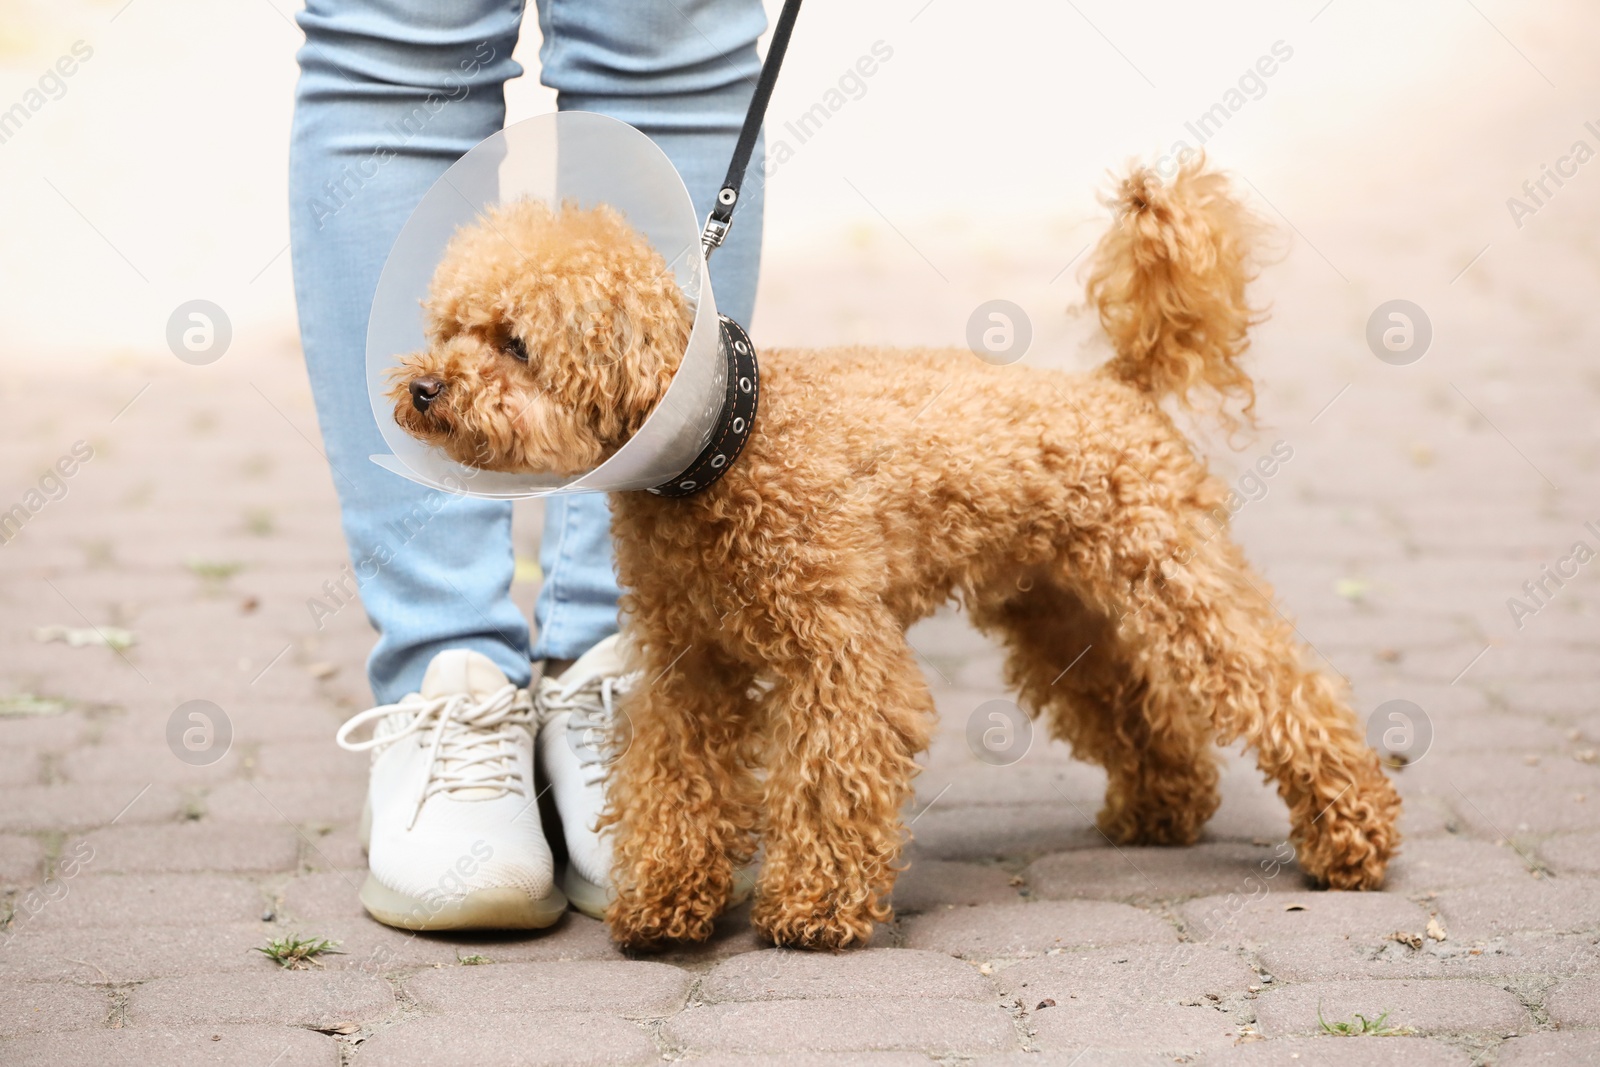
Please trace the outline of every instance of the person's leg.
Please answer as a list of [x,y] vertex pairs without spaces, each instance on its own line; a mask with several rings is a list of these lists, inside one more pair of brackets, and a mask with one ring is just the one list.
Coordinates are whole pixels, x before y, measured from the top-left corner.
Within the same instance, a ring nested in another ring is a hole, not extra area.
[[386,451],[371,413],[365,381],[365,337],[371,301],[390,246],[420,198],[452,162],[504,124],[503,82],[521,72],[512,58],[522,14],[522,0],[309,0],[297,19],[305,33],[290,154],[291,246],[302,340],[327,454],[341,502],[343,525],[365,608],[380,636],[367,667],[377,702],[386,704],[419,687],[426,664],[442,649],[470,649],[486,655],[519,687],[529,681],[528,625],[508,594],[513,574],[509,504],[431,491],[371,464],[367,456]]
[[[545,928],[566,909],[536,802],[527,625],[508,595],[513,571],[510,505],[430,491],[373,466],[366,457],[383,449],[365,389],[365,331],[376,283],[395,237],[424,193],[456,159],[504,124],[503,82],[520,72],[512,57],[523,0],[310,0],[298,19],[306,34],[291,147],[292,246],[303,343],[362,599],[380,635],[368,671],[379,705],[348,720],[337,736],[343,748],[371,753],[367,800],[359,830],[370,868],[359,899],[378,921],[408,929]],[[433,747],[413,743],[433,732]]]
[[[651,137],[674,163],[689,189],[699,220],[706,219],[721,183],[761,65],[755,44],[767,24],[760,0],[540,0],[541,82],[557,90],[559,109],[595,111],[626,121]],[[540,555],[545,580],[534,612],[539,626],[533,657],[556,661],[574,659],[617,630],[617,588],[609,536],[609,510],[604,495],[549,498]],[[712,284],[719,310],[749,327],[754,305],[762,231],[762,146],[758,143],[728,240],[711,259]]]

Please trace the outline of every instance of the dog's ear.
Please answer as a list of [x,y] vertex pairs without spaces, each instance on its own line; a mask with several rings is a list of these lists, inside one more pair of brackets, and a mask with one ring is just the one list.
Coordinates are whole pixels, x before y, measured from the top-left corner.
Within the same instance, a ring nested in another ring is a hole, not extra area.
[[[558,337],[557,351],[573,362],[550,370],[577,385],[598,434],[611,447],[618,447],[634,434],[664,394],[680,364],[693,322],[693,311],[663,257],[617,213],[605,207],[582,211],[567,207],[561,217],[562,228],[570,230],[568,247],[575,253],[564,269],[551,271],[537,316],[541,321],[535,336]],[[564,392],[563,383],[550,383],[557,391]]]

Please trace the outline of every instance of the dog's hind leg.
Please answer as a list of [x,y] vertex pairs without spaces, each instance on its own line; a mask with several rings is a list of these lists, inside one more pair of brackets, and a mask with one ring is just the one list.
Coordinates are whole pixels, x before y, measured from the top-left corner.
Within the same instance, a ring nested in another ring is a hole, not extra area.
[[869,940],[875,923],[890,919],[889,897],[904,841],[899,815],[910,794],[916,754],[926,746],[934,711],[932,698],[895,621],[879,606],[856,613],[813,613],[776,648],[769,666],[779,683],[769,697],[769,768],[765,796],[765,857],[752,917],[753,925],[780,946],[832,949]]
[[1046,719],[1054,736],[1069,743],[1076,755],[1105,768],[1108,778],[1105,806],[1096,819],[1101,830],[1116,844],[1192,844],[1218,805],[1218,774],[1209,714],[1188,704],[1174,708],[1157,703],[1134,661],[1116,637],[1111,619],[1085,605],[1079,597],[1040,575],[1024,593],[1011,584],[1004,599],[968,598],[973,623],[1000,636],[1008,647],[1007,678],[1026,709]]
[[663,642],[645,649],[645,681],[622,706],[631,723],[631,742],[619,757],[608,788],[607,824],[615,826],[613,875],[617,896],[606,914],[613,938],[627,947],[649,947],[666,941],[707,939],[729,900],[737,870],[752,860],[760,789],[750,771],[756,707],[748,695],[752,676],[709,651],[691,645],[682,652]]
[[1116,634],[1149,686],[1145,708],[1188,706],[1206,710],[1222,745],[1242,737],[1256,752],[1258,764],[1287,803],[1300,864],[1312,877],[1340,890],[1378,888],[1398,840],[1399,799],[1332,676],[1303,666],[1294,628],[1275,610],[1265,583],[1251,574],[1239,550],[1223,532],[1208,538],[1193,536],[1199,525],[1178,523],[1159,530],[1124,511],[1121,522],[1091,531],[1069,547],[1070,572],[1084,597],[1116,617]]

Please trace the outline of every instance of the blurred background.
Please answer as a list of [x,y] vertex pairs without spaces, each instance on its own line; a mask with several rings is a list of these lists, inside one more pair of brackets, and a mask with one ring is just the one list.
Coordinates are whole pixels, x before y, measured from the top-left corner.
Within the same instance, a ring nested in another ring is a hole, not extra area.
[[[1384,298],[1407,295],[1440,319],[1440,345],[1466,343],[1495,319],[1485,295],[1507,276],[1523,277],[1516,299],[1558,304],[1557,284],[1579,291],[1593,260],[1573,244],[1596,201],[1583,174],[1519,230],[1504,202],[1586,132],[1597,74],[1585,51],[1600,12],[1580,2],[1306,0],[1219,5],[997,2],[979,9],[946,0],[854,5],[808,3],[768,116],[770,150],[787,141],[793,156],[772,166],[759,326],[767,344],[870,341],[960,343],[969,305],[994,294],[1017,300],[1047,329],[1078,295],[1068,263],[1100,225],[1095,195],[1110,167],[1167,151],[1264,56],[1289,56],[1253,85],[1205,146],[1216,162],[1242,175],[1296,238],[1290,265],[1316,271],[1308,305],[1281,309],[1348,342],[1351,322]],[[74,46],[88,55],[0,145],[0,194],[6,203],[0,341],[6,359],[33,362],[163,354],[165,319],[176,304],[201,296],[225,308],[237,332],[237,361],[295,339],[287,239],[286,148],[300,36],[289,0],[11,0],[0,36],[0,108],[21,101]],[[537,85],[538,26],[529,17],[517,55],[529,73],[509,87],[510,121],[554,109],[553,93]],[[889,56],[872,76],[844,86],[843,103],[802,142],[790,129],[875,47]],[[1468,276],[1455,276],[1489,245]]]
[[[973,310],[992,298],[1020,304],[1034,325],[1028,365],[1089,366],[1103,357],[1091,323],[1077,314],[1083,253],[1105,222],[1097,196],[1129,158],[1157,159],[1206,128],[1205,149],[1278,229],[1277,258],[1257,287],[1274,316],[1256,335],[1261,431],[1226,442],[1197,426],[1217,471],[1232,480],[1280,440],[1295,458],[1236,519],[1240,533],[1320,652],[1355,682],[1364,707],[1423,686],[1446,690],[1476,652],[1474,671],[1594,640],[1594,566],[1534,618],[1513,618],[1507,601],[1585,534],[1582,522],[1600,518],[1595,469],[1596,214],[1600,207],[1600,71],[1592,61],[1600,8],[1570,0],[1518,5],[1505,0],[1303,0],[1225,4],[915,0],[870,5],[808,2],[769,112],[769,165],[765,249],[754,335],[763,346],[866,342],[962,346]],[[297,665],[344,708],[367,700],[359,666],[371,636],[354,609],[317,628],[305,605],[345,561],[299,353],[287,250],[286,150],[300,36],[287,0],[10,0],[0,31],[0,390],[6,398],[0,510],[21,499],[81,439],[96,455],[0,551],[0,638],[12,692],[122,693],[157,715],[184,697],[268,699],[277,665]],[[182,364],[166,347],[167,317],[196,298],[216,303],[233,324],[227,355],[207,367]],[[1378,360],[1367,341],[1368,319],[1389,300],[1412,301],[1432,328],[1426,351],[1404,366]],[[139,679],[117,660],[38,639],[38,627],[92,624],[130,631]],[[538,25],[528,17],[518,54],[529,73],[509,87],[511,121],[553,108],[553,94],[537,85]],[[518,522],[524,603],[536,588],[535,522]],[[866,55],[880,59],[870,78],[848,76]],[[298,701],[293,685],[267,701]]]

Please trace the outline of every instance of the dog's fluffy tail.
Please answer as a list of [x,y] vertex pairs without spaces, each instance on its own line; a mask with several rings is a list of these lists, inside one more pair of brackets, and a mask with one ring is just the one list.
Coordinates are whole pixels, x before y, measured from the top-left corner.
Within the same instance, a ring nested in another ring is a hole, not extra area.
[[1243,420],[1250,421],[1255,398],[1254,383],[1239,363],[1249,344],[1248,329],[1265,317],[1246,300],[1246,285],[1256,277],[1256,244],[1268,227],[1235,198],[1224,175],[1207,169],[1202,155],[1184,164],[1173,179],[1163,180],[1147,167],[1135,166],[1121,182],[1111,202],[1117,217],[1096,248],[1086,292],[1116,352],[1105,370],[1158,399],[1174,394],[1184,406],[1195,407],[1195,391],[1208,388],[1215,393],[1217,414],[1231,430],[1241,421],[1223,407],[1229,399],[1240,399]]

